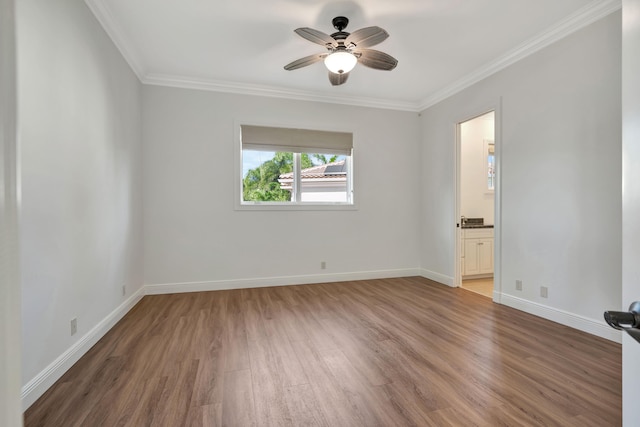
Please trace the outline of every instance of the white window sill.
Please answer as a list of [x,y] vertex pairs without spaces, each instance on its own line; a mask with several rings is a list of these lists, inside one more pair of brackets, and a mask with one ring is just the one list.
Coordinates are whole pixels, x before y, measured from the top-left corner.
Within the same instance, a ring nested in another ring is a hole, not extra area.
[[353,204],[339,203],[322,203],[318,202],[314,203],[310,202],[296,203],[287,202],[289,203],[266,202],[262,203],[256,202],[258,203],[236,203],[235,210],[240,211],[321,211],[353,211],[357,210],[357,205]]

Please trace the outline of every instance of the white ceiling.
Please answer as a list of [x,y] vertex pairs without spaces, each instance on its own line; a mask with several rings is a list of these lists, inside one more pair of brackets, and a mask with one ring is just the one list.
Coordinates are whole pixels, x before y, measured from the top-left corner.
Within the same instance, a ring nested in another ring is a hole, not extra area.
[[[141,80],[146,83],[311,100],[384,107],[418,111],[518,60],[619,8],[620,0],[377,0],[341,1],[289,0],[85,0]],[[335,87],[330,85],[324,65],[319,63],[293,71],[283,70],[284,65],[303,56],[323,52],[324,48],[301,38],[292,31],[299,27],[311,27],[329,34],[335,31],[331,24],[332,18],[341,15],[351,19],[347,31],[374,25],[384,28],[391,36],[375,48],[393,56],[400,62],[394,71],[373,70],[359,65],[351,72],[348,83]]]

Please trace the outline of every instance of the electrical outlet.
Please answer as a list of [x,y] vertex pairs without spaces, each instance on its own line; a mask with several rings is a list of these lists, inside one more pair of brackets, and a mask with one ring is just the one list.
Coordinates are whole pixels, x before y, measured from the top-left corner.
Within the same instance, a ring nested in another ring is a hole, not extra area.
[[77,332],[77,318],[74,318],[70,320],[71,336],[75,335]]
[[123,285],[122,288],[122,296],[125,296],[126,294],[126,285]]
[[548,288],[544,286],[541,286],[540,289],[540,296],[544,298],[547,298],[548,296]]
[[326,262],[324,261],[323,260],[320,264],[321,269],[326,269]]
[[516,280],[515,285],[516,290],[521,291],[522,291],[523,287],[522,282],[522,280]]

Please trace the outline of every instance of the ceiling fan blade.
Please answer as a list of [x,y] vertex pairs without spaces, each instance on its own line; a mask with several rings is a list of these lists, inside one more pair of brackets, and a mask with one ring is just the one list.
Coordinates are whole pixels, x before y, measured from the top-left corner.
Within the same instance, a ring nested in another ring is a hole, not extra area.
[[347,46],[352,42],[356,47],[361,48],[371,47],[380,43],[389,37],[389,34],[382,28],[376,26],[372,26],[357,30],[350,34],[346,39],[344,44]]
[[358,62],[365,66],[375,69],[384,70],[392,70],[397,66],[398,62],[396,59],[386,53],[375,50],[369,49],[360,49],[352,51],[358,58]]
[[298,35],[314,43],[324,46],[330,45],[337,48],[337,41],[329,35],[320,31],[308,27],[298,28],[299,29],[294,30]]
[[335,86],[341,85],[345,83],[347,81],[349,73],[343,73],[339,74],[331,72],[329,72],[329,79],[332,85]]
[[293,70],[297,69],[313,64],[322,60],[329,54],[327,52],[322,54],[316,54],[307,56],[294,61],[284,66],[284,70]]

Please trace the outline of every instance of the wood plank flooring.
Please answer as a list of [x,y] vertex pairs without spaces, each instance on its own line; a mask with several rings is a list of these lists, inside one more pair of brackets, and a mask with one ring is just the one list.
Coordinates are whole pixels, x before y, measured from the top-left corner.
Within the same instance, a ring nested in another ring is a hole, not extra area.
[[440,285],[422,278],[392,279],[153,296],[146,296],[130,312],[25,413],[25,426],[425,426],[621,426],[621,349],[619,345],[491,302],[486,298],[473,293]]

